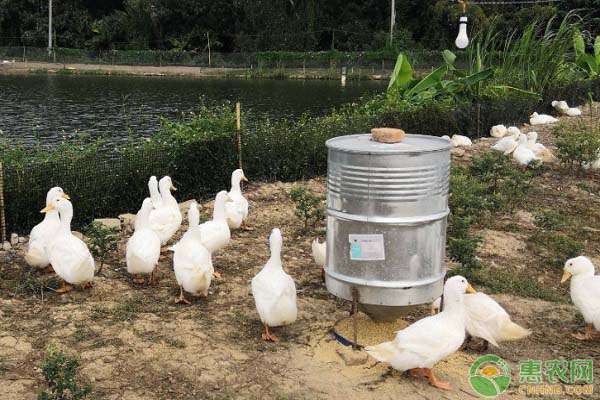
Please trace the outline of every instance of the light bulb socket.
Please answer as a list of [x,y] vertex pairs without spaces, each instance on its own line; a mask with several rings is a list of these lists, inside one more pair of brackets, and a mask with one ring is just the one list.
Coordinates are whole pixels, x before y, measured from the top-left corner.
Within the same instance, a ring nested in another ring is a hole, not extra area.
[[462,18],[461,16],[459,20],[460,22],[461,23],[466,23],[468,19],[466,16],[462,16]]

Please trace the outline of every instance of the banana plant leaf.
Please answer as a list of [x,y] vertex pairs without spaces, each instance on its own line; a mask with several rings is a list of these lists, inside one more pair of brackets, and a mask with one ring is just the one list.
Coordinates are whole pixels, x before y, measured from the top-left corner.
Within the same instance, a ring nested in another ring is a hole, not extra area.
[[411,82],[413,79],[413,71],[407,57],[401,52],[398,56],[395,66],[388,85],[388,91],[392,89],[397,90],[406,88]]
[[448,67],[445,65],[436,69],[422,79],[411,88],[404,93],[404,98],[409,98],[418,94],[426,91],[439,85],[442,80],[448,71]]
[[589,75],[593,77],[600,73],[600,64],[597,62],[595,57],[590,54],[582,54],[577,58],[576,63],[579,67],[588,71]]

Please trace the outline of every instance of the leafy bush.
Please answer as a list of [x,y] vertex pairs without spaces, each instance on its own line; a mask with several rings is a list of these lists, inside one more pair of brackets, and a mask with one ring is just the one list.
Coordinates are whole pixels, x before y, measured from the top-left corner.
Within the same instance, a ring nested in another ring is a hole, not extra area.
[[579,30],[574,31],[574,47],[577,66],[581,68],[590,78],[594,78],[600,75],[600,36],[596,36],[593,46],[593,54],[586,54],[585,42]]
[[304,230],[306,231],[310,228],[315,229],[317,224],[325,218],[324,203],[324,197],[316,194],[310,189],[303,187],[295,187],[291,189],[290,194],[291,199],[295,202],[296,206],[295,215],[302,220],[304,224]]
[[95,260],[100,262],[97,273],[98,275],[101,273],[104,263],[110,254],[117,249],[118,239],[118,232],[116,228],[110,228],[98,222],[94,222],[85,227],[84,232],[88,246]]
[[512,163],[509,158],[499,153],[489,151],[478,157],[474,158],[468,167],[456,167],[452,170],[450,182],[451,186],[449,204],[450,210],[448,232],[448,254],[451,259],[457,261],[467,268],[480,266],[476,256],[477,248],[480,242],[480,238],[473,236],[470,230],[472,225],[482,222],[486,216],[503,212],[512,212],[517,204],[521,204],[530,187],[530,183],[534,176],[535,172],[522,170]]
[[577,169],[582,169],[587,168],[593,163],[600,158],[600,126],[596,125],[586,125],[583,121],[576,125],[567,127],[563,126],[559,126],[555,131],[557,138],[555,144],[557,149],[556,155],[562,164],[568,168]]
[[[452,98],[457,98],[466,91],[480,82],[493,77],[493,69],[489,68],[479,70],[471,74],[467,74],[456,69],[454,65],[456,58],[455,54],[447,50],[442,52],[444,61],[444,65],[440,66],[424,77],[420,79],[416,79],[413,74],[413,69],[408,59],[405,54],[401,53],[398,56],[395,67],[392,73],[388,87],[388,98],[390,102],[395,103],[402,102],[414,104],[420,104],[429,102],[434,99],[446,96]],[[448,80],[447,76],[451,70],[456,78]]]
[[91,386],[86,384],[82,385],[78,380],[77,373],[80,363],[79,358],[67,355],[54,347],[49,347],[43,360],[42,367],[42,372],[49,390],[40,390],[38,394],[38,400],[79,400],[87,398],[91,392]]

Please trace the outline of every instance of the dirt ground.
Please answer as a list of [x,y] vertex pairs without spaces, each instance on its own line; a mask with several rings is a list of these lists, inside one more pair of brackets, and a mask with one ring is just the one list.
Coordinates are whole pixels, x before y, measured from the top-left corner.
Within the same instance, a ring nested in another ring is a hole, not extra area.
[[[124,246],[130,231],[123,228],[119,251],[95,280],[91,290],[79,289],[61,297],[38,282],[56,288],[56,282],[29,269],[22,260],[22,250],[3,252],[0,261],[0,397],[6,400],[35,399],[37,390],[45,385],[40,367],[46,347],[51,343],[81,358],[81,376],[93,385],[93,398],[114,400],[267,398],[282,399],[461,399],[478,398],[468,382],[468,368],[481,353],[466,348],[435,366],[438,376],[453,383],[454,392],[440,392],[423,381],[410,378],[368,358],[364,364],[348,366],[337,352],[349,350],[334,340],[329,332],[336,321],[348,315],[350,305],[329,295],[321,280],[321,272],[311,261],[310,244],[314,234],[301,234],[301,223],[295,216],[288,193],[294,183],[254,183],[245,189],[251,204],[250,223],[255,230],[234,232],[229,246],[214,257],[215,268],[223,277],[213,282],[208,299],[197,299],[189,306],[173,304],[178,291],[172,270],[170,254],[165,253],[158,268],[160,280],[153,286],[134,285],[125,270]],[[514,383],[502,398],[526,398],[518,390],[518,363],[523,360],[576,359],[600,359],[600,339],[583,343],[571,338],[569,334],[584,327],[582,319],[570,302],[566,288],[557,286],[561,275],[560,267],[549,265],[545,254],[534,239],[540,232],[533,215],[540,210],[558,210],[568,214],[570,223],[580,225],[564,227],[589,232],[583,241],[586,253],[600,261],[600,178],[593,174],[574,176],[553,163],[536,181],[537,189],[514,215],[498,217],[494,222],[478,228],[483,238],[479,253],[491,279],[501,272],[518,279],[535,281],[551,294],[552,301],[541,300],[537,293],[507,286],[505,292],[493,294],[517,322],[533,330],[533,334],[525,340],[488,349],[510,363]],[[292,326],[273,330],[282,339],[277,343],[266,343],[260,340],[261,328],[250,291],[250,280],[268,259],[268,235],[273,227],[281,228],[284,238],[283,265],[297,283],[299,318]],[[464,162],[494,142],[483,139],[454,162]],[[325,192],[325,180],[317,179],[302,183],[321,193]],[[427,315],[428,307],[424,306],[406,317],[408,323]],[[551,145],[552,137],[548,130],[539,130],[541,143]],[[203,205],[204,214],[210,214],[211,202]],[[596,382],[600,381],[600,367],[594,373]],[[600,398],[600,389],[597,384],[595,398]]]

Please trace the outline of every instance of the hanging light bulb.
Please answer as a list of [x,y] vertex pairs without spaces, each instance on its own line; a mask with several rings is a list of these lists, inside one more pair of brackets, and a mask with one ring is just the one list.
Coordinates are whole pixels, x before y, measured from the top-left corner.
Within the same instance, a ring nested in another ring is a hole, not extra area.
[[467,17],[463,15],[460,19],[459,28],[459,32],[455,42],[456,47],[460,49],[463,49],[467,47],[469,43],[469,39],[467,35]]

